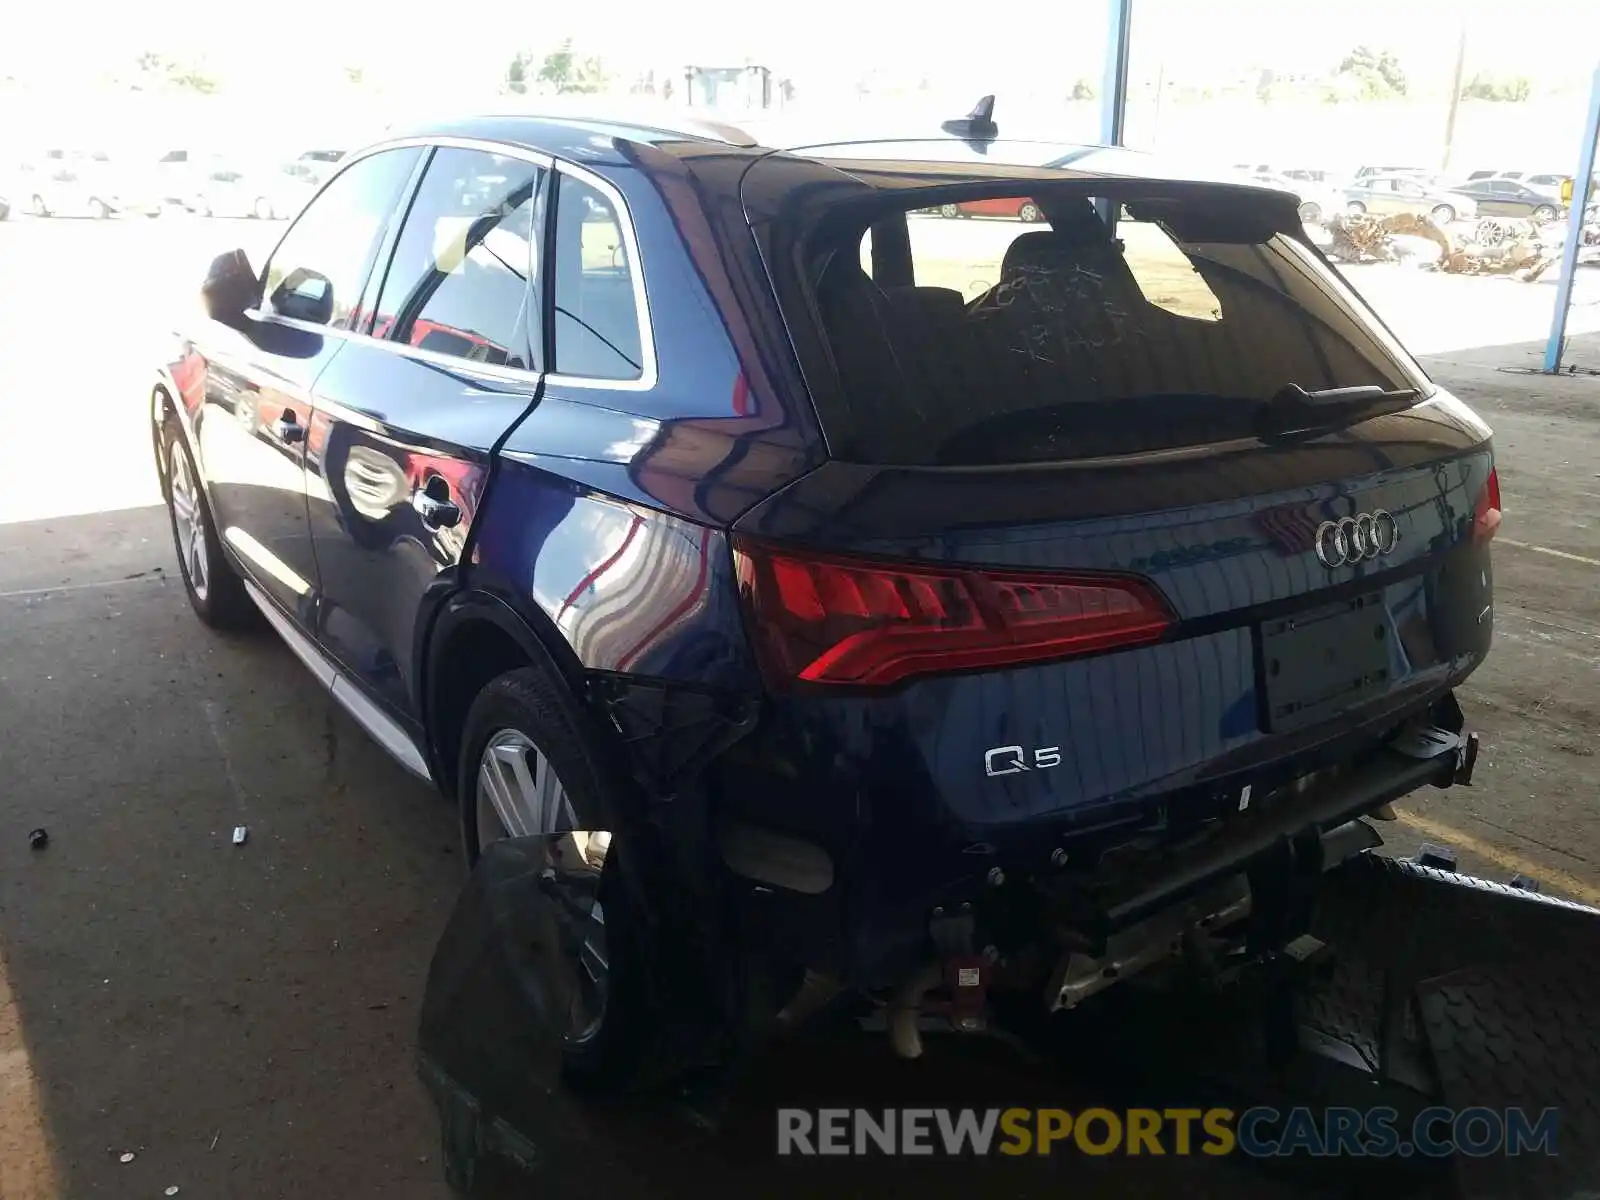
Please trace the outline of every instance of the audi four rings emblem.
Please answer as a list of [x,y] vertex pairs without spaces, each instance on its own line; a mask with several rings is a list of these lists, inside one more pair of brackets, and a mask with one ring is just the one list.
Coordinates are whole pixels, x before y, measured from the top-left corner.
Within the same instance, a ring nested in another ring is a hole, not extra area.
[[1391,552],[1399,539],[1397,521],[1388,511],[1380,510],[1322,523],[1317,529],[1314,542],[1316,555],[1325,566],[1333,568],[1375,559]]

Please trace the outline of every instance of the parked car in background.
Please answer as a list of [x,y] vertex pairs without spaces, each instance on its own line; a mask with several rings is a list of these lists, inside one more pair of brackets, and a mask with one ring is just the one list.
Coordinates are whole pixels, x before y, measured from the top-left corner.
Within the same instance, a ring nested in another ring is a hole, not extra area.
[[339,149],[314,149],[301,152],[294,161],[304,166],[318,185],[330,176],[334,168],[347,152]]
[[162,208],[159,198],[152,193],[149,173],[130,168],[128,163],[115,161],[106,151],[50,150],[41,157],[24,164],[18,175],[17,196],[36,217],[79,216],[106,218],[123,213],[159,214]]
[[1006,198],[977,200],[939,206],[938,211],[942,217],[994,217],[1007,218],[1032,223],[1039,222],[1043,218],[1039,208],[1030,198]]
[[195,191],[184,203],[189,210],[207,216],[271,219],[288,218],[299,212],[317,189],[316,172],[306,164],[298,162],[283,164],[254,164],[216,163],[206,170]]
[[1343,190],[1344,205],[1346,213],[1384,215],[1407,213],[1432,217],[1437,223],[1444,224],[1463,218],[1471,218],[1477,215],[1476,203],[1472,198],[1443,187],[1422,183],[1414,177],[1402,175],[1373,175],[1358,179]]
[[1304,184],[1330,184],[1335,178],[1335,173],[1322,169],[1296,168],[1281,168],[1266,164],[1237,164],[1234,169],[1243,174],[1252,175],[1269,175],[1280,176]]
[[1309,224],[1317,222],[1340,211],[1344,206],[1342,195],[1336,189],[1325,187],[1310,180],[1297,180],[1280,173],[1252,171],[1245,176],[1250,182],[1290,192],[1298,196],[1300,200],[1299,214],[1303,223]]
[[1434,173],[1428,168],[1409,166],[1368,166],[1359,167],[1353,177],[1354,182],[1377,176],[1431,177]]
[[1472,200],[1480,215],[1526,218],[1538,221],[1551,221],[1561,214],[1562,206],[1551,194],[1513,180],[1497,178],[1480,178],[1451,189],[1452,193]]

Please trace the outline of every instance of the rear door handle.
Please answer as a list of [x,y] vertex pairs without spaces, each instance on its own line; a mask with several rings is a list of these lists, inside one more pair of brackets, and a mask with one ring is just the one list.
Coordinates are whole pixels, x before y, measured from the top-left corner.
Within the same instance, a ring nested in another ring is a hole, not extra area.
[[303,442],[305,438],[305,428],[299,424],[293,410],[288,410],[272,426],[273,433],[279,440],[287,444],[293,444]]
[[412,494],[412,507],[426,527],[433,529],[452,528],[459,524],[462,515],[460,507],[449,499],[449,484],[442,476],[434,475],[422,486],[417,488]]

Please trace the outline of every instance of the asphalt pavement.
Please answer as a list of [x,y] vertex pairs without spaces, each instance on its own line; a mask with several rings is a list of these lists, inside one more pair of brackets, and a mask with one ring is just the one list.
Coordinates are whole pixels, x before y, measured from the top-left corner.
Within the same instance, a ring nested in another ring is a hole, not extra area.
[[[461,877],[453,814],[391,762],[322,695],[287,649],[268,634],[218,637],[189,612],[154,483],[145,413],[146,367],[160,351],[169,311],[189,303],[212,252],[244,245],[258,262],[277,230],[261,223],[164,219],[146,222],[12,222],[0,227],[0,475],[10,486],[0,518],[0,1198],[181,1197],[443,1197],[434,1118],[414,1074],[414,1034],[424,972]],[[1462,698],[1486,742],[1476,787],[1413,796],[1385,835],[1403,852],[1423,838],[1461,846],[1466,864],[1499,878],[1520,870],[1571,896],[1600,901],[1600,824],[1590,791],[1600,695],[1600,541],[1592,518],[1600,491],[1600,377],[1547,378],[1504,371],[1532,362],[1534,346],[1459,344],[1428,360],[1430,369],[1496,425],[1507,515],[1497,554],[1497,649]],[[770,1167],[759,1130],[732,1156],[657,1127],[634,1142],[600,1139],[590,1118],[553,1108],[551,1132],[591,1151],[547,1190],[569,1195],[676,1195],[735,1186],[755,1194],[993,1194],[995,1176],[960,1167],[826,1176]],[[1053,1085],[997,1047],[940,1048],[908,1068],[874,1041],[834,1056],[800,1054],[810,1093],[842,1098],[895,1085],[910,1095],[1027,1092],[1058,1086],[1066,1106],[1095,1099],[1070,1080]],[[1004,1178],[1006,1195],[1283,1194],[1276,1186],[1218,1163],[1145,1163],[1132,1170],[1075,1158]],[[1392,270],[1369,276],[1403,335],[1414,304],[1460,303],[1473,337],[1484,321],[1475,307],[1516,284],[1494,280],[1411,283]],[[1600,368],[1600,346],[1580,339],[1574,357]],[[34,827],[48,830],[48,846],[29,846]]]

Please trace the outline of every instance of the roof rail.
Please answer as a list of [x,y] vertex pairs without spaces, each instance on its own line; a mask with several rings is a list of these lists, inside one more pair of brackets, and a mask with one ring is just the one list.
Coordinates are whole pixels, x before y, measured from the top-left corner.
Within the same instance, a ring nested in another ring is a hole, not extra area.
[[551,105],[546,103],[523,110],[513,110],[510,115],[527,118],[628,126],[660,132],[690,135],[745,148],[761,145],[760,141],[738,126],[718,118],[687,114],[663,104],[600,106],[573,104],[570,109],[559,103]]

